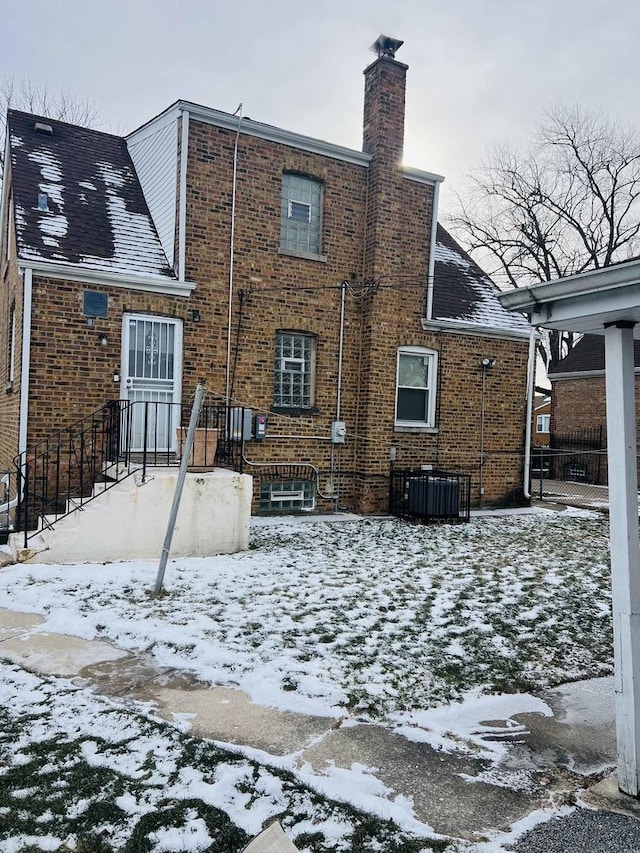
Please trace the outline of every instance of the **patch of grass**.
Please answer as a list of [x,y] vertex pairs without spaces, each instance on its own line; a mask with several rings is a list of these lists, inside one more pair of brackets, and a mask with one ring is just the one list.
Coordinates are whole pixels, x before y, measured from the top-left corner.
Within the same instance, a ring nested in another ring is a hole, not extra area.
[[[136,735],[114,743],[93,735],[43,737],[30,741],[29,731],[46,731],[48,721],[53,729],[54,710],[42,707],[41,712],[18,717],[0,708],[0,758],[2,765],[0,792],[0,849],[12,839],[29,838],[29,843],[14,848],[20,853],[42,850],[34,838],[72,839],[75,853],[148,853],[155,848],[154,833],[175,829],[184,831],[186,836],[194,819],[205,823],[211,842],[206,850],[217,853],[239,853],[250,839],[225,811],[195,796],[183,796],[188,789],[180,779],[184,769],[190,778],[201,778],[203,784],[214,785],[219,772],[235,774],[235,793],[249,795],[249,806],[262,796],[260,781],[267,775],[277,779],[285,808],[267,822],[277,818],[295,834],[295,825],[304,819],[319,823],[330,819],[352,825],[352,834],[339,848],[346,853],[416,853],[423,850],[444,850],[446,845],[438,840],[417,840],[400,831],[392,822],[381,820],[341,802],[330,800],[297,781],[291,772],[264,767],[237,754],[227,752],[209,742],[179,732],[164,723],[112,708],[104,714],[110,726],[117,719]],[[328,853],[335,848],[320,831],[298,836],[295,844],[309,853]],[[157,748],[140,752],[140,744],[147,740]],[[68,701],[71,707],[77,694],[69,690]],[[142,808],[121,807],[123,803],[143,804]],[[25,796],[15,796],[20,792],[30,792]]]

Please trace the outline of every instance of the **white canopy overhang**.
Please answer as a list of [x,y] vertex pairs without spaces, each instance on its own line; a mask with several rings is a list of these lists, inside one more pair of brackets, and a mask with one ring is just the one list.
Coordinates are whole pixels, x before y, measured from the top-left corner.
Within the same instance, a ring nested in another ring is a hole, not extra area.
[[635,797],[640,796],[640,546],[638,528],[638,489],[634,360],[634,337],[640,338],[640,259],[503,294],[499,298],[506,309],[528,313],[532,325],[551,329],[604,335],[607,415],[608,468],[614,643],[617,740],[618,746],[618,782],[620,790]]

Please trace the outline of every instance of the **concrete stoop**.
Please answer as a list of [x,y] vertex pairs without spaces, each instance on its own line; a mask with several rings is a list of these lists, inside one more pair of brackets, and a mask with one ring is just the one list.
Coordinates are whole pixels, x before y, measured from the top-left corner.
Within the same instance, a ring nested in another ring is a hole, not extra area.
[[[386,727],[346,717],[339,719],[278,710],[258,705],[239,689],[204,684],[188,673],[158,666],[148,653],[129,654],[107,643],[39,632],[43,617],[0,609],[0,655],[37,673],[77,678],[78,683],[123,701],[151,703],[159,717],[185,726],[195,735],[209,738],[233,748],[260,750],[266,763],[290,766],[308,783],[341,769],[371,774],[388,789],[390,801],[401,795],[412,800],[415,817],[440,834],[473,841],[488,838],[538,809],[580,802],[589,786],[606,776],[616,764],[612,679],[599,679],[551,689],[541,696],[554,712],[550,718],[535,714],[517,715],[527,731],[518,726],[512,740],[499,738],[506,748],[502,760],[490,763],[462,745],[459,752],[442,752],[425,743],[411,741]],[[605,791],[594,790],[594,805],[611,811],[612,785]]]
[[[10,536],[9,545],[17,561],[50,564],[88,562],[109,562],[123,560],[157,558],[161,553],[178,476],[177,468],[150,468],[144,481],[137,474],[127,478],[106,490],[93,487],[102,493],[50,527],[44,526],[24,544],[24,535],[17,533]],[[187,473],[170,554],[179,557],[202,556],[236,552],[248,547],[252,486],[252,477],[224,469],[216,469],[207,472]]]

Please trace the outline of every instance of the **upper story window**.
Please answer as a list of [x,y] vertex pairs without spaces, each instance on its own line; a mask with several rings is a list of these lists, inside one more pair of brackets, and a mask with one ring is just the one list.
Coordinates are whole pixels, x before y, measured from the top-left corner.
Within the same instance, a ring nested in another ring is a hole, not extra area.
[[303,333],[280,331],[276,336],[274,375],[274,406],[286,408],[311,408],[313,404],[315,361],[315,336]]
[[550,433],[550,414],[538,414],[537,417],[537,422],[536,429],[537,433]]
[[321,255],[322,194],[322,182],[304,175],[284,172],[282,180],[281,222],[281,250],[314,255]]
[[395,422],[397,426],[435,427],[435,419],[437,352],[417,347],[403,347],[398,350],[397,363],[396,408],[396,417]]

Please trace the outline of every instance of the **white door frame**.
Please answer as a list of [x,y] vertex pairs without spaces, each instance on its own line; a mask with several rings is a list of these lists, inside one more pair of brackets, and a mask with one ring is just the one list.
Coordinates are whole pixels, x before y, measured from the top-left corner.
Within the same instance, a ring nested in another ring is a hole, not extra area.
[[[136,312],[124,312],[122,320],[121,351],[121,380],[120,395],[122,400],[130,400],[130,388],[127,381],[129,377],[129,365],[130,321],[153,322],[164,323],[172,325],[174,329],[173,362],[173,387],[170,392],[171,396],[171,402],[179,405],[181,401],[182,384],[183,328],[183,323],[181,319],[162,315],[140,313]],[[175,430],[170,430],[168,450],[172,451],[176,450],[176,439]],[[180,420],[179,415],[175,420],[179,424]],[[153,391],[152,383],[148,390]]]

